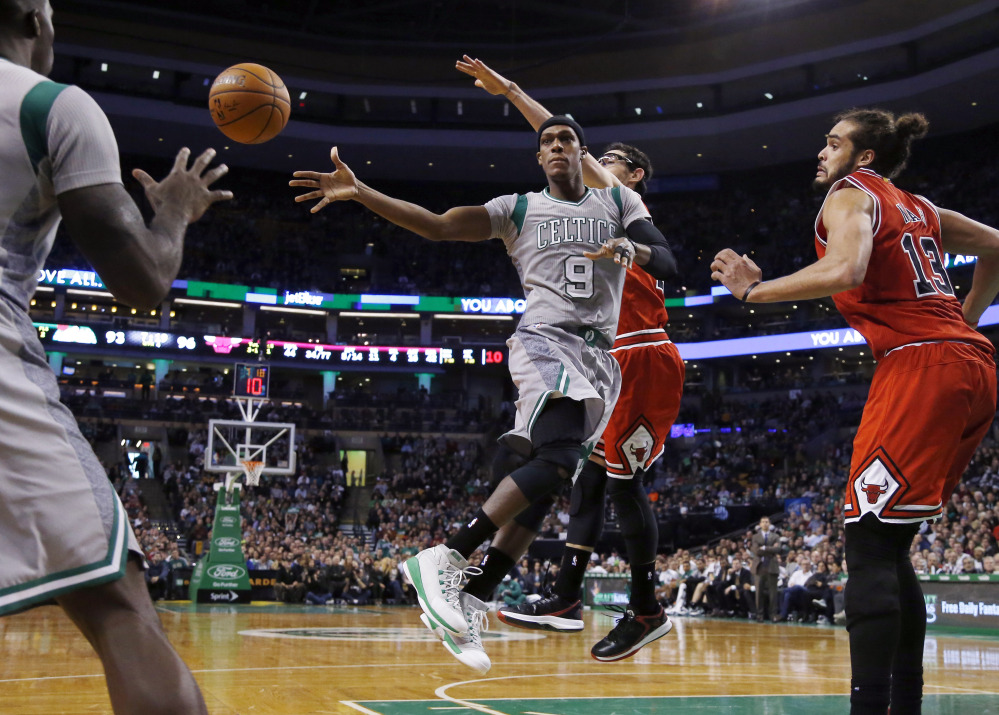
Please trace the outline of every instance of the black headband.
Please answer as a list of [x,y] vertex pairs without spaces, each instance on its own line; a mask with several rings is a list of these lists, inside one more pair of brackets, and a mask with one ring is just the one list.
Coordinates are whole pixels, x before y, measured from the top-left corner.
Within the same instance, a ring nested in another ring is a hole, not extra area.
[[554,125],[562,125],[570,127],[574,131],[579,142],[580,146],[585,146],[585,141],[583,131],[580,125],[572,119],[563,115],[557,115],[549,118],[539,127],[537,135],[538,141],[538,149],[540,152],[541,136],[545,129]]

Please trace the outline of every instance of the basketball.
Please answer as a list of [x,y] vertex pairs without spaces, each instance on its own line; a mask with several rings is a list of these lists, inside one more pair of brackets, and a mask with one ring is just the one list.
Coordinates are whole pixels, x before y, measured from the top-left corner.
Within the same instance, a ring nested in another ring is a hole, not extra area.
[[228,137],[237,142],[247,144],[259,144],[271,140],[283,130],[287,123],[290,113],[290,103],[288,90],[281,78],[271,70],[261,65],[252,63],[241,63],[228,68],[218,75],[212,84],[209,95],[209,107],[212,118],[218,128]]

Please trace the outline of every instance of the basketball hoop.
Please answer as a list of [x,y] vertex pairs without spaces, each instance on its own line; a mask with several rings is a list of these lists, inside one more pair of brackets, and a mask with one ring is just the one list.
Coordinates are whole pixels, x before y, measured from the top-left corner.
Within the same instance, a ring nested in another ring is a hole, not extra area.
[[255,460],[240,460],[245,476],[245,482],[247,486],[257,486],[259,483],[260,476],[266,462]]

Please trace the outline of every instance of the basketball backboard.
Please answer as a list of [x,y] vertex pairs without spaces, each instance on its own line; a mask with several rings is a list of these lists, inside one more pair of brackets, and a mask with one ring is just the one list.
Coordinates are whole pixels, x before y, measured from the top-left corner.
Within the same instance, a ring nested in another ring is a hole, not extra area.
[[208,441],[205,453],[205,471],[218,473],[243,471],[243,461],[257,461],[265,463],[260,474],[288,475],[295,473],[296,458],[295,449],[295,425],[291,423],[276,423],[222,420],[211,420],[209,424]]

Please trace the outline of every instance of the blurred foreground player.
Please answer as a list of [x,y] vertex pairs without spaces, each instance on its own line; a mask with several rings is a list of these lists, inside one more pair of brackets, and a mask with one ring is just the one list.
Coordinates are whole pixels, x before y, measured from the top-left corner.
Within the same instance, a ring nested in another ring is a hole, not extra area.
[[232,195],[207,188],[227,171],[224,165],[205,172],[214,152],[206,152],[187,170],[189,151],[182,149],[170,174],[159,184],[142,171],[134,171],[156,213],[148,227],[121,182],[116,141],[105,116],[95,102],[80,89],[46,80],[53,63],[51,8],[46,0],[0,0],[0,259],[0,615],[12,613],[55,598],[91,643],[103,663],[112,706],[116,713],[185,714],[208,712],[195,681],[168,641],[148,595],[142,571],[142,555],[121,502],[69,410],[59,402],[59,389],[27,310],[62,216],[74,241],[118,300],[145,309],[158,306],[180,268],[185,229],[213,203]]
[[502,480],[475,516],[445,543],[423,551],[402,565],[415,588],[428,625],[442,629],[448,649],[463,649],[463,662],[484,673],[491,666],[478,634],[486,612],[483,601],[460,591],[469,568],[467,558],[487,539],[529,505],[553,492],[572,476],[608,422],[620,388],[620,369],[607,350],[614,344],[625,271],[633,261],[663,280],[674,276],[677,264],[663,236],[651,223],[639,196],[625,187],[591,190],[583,184],[581,161],[586,154],[581,127],[568,117],[553,117],[539,127],[537,159],[549,182],[543,192],[499,197],[482,206],[456,207],[441,215],[376,192],[357,180],[333,149],[331,155],[336,167],[335,173],[296,172],[291,185],[314,189],[295,200],[320,199],[313,212],[333,201],[353,199],[392,222],[431,240],[482,241],[500,237],[517,267],[527,299],[526,309],[509,345],[511,375],[519,393],[515,428],[501,439],[529,460]]
[[[670,631],[672,625],[655,596],[655,560],[658,541],[657,522],[641,480],[664,449],[665,440],[679,412],[685,371],[683,360],[667,335],[663,285],[644,271],[630,271],[626,274],[616,341],[610,351],[621,366],[622,390],[608,426],[573,484],[567,540],[557,580],[541,600],[499,610],[498,617],[505,623],[519,627],[569,632],[583,630],[581,592],[587,565],[603,528],[605,489],[615,507],[631,564],[632,580],[629,605],[613,630],[590,650],[595,659],[606,661],[622,660]],[[499,531],[482,562],[483,573],[470,579],[464,590],[485,600],[537,535],[552,501],[546,498],[532,505]],[[589,154],[582,159],[585,185],[595,188],[625,186],[642,195],[653,170],[648,156],[633,146],[613,142],[598,159]],[[480,61],[466,56],[455,67],[476,79],[476,85],[493,95],[502,95],[512,102],[535,129],[553,115],[515,84]]]
[[[878,714],[907,715],[921,712],[922,660],[926,623],[925,602],[908,553],[921,521],[937,519],[996,414],[996,378],[993,345],[973,328],[999,291],[999,232],[955,212],[939,208],[926,199],[896,188],[891,180],[906,166],[912,140],[924,136],[929,125],[921,114],[894,115],[878,109],[852,109],[839,114],[820,154],[814,187],[828,192],[815,224],[816,262],[789,276],[763,282],[761,270],[747,257],[726,249],[716,255],[711,274],[744,302],[770,302],[831,296],[848,323],[865,337],[878,363],[854,446],[845,500],[845,545],[849,576],[845,595],[852,664],[851,712],[855,715]],[[962,311],[944,267],[944,252],[981,256]]]

